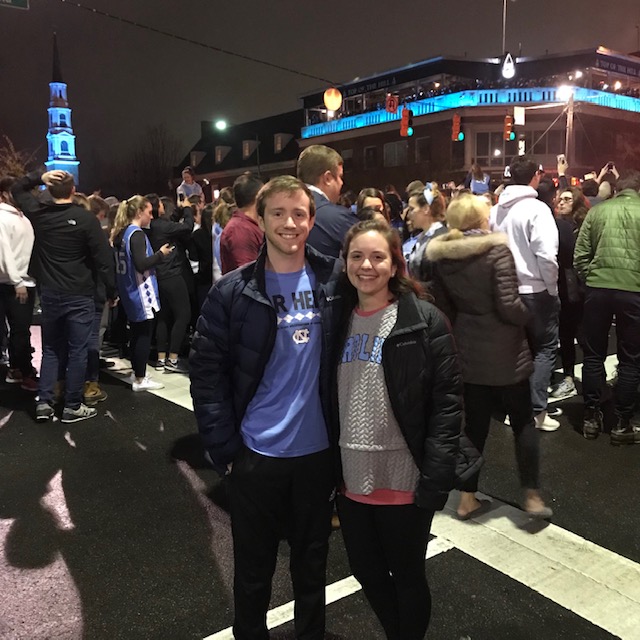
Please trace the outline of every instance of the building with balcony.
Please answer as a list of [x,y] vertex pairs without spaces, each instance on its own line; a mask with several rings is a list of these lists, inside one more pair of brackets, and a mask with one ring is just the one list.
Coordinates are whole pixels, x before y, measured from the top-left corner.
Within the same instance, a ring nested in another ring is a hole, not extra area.
[[[323,104],[323,90],[302,97],[302,111],[283,115],[302,122],[297,132],[278,120],[278,127],[294,135],[289,148],[294,161],[298,151],[311,144],[326,144],[340,152],[345,161],[345,186],[350,189],[394,183],[399,187],[416,178],[440,181],[460,180],[474,161],[498,180],[510,158],[518,154],[531,153],[547,168],[553,170],[559,153],[566,154],[573,175],[578,176],[613,160],[619,168],[640,167],[640,58],[638,54],[624,55],[599,47],[593,50],[516,59],[515,76],[507,80],[502,75],[503,60],[496,58],[477,60],[448,57],[439,57],[341,85],[343,101],[339,111],[329,112]],[[401,112],[404,107],[413,111],[413,136],[400,137]],[[505,116],[514,117],[513,140],[504,139]],[[209,156],[214,152],[215,140],[201,140],[196,147]],[[461,141],[452,140],[453,115],[460,117]],[[400,107],[394,112],[388,111],[386,105],[388,95],[397,96]],[[269,129],[266,120],[249,123],[252,131],[262,123]],[[233,170],[246,170],[242,163],[233,162]],[[289,165],[280,167],[288,173],[294,173],[294,164]],[[220,180],[226,180],[226,173],[218,173]],[[262,146],[263,158],[267,147]]]

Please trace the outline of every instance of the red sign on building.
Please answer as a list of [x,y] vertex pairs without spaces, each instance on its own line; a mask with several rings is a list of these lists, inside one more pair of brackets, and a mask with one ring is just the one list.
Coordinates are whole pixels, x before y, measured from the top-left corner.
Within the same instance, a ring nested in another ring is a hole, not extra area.
[[386,99],[386,111],[392,113],[396,113],[398,109],[399,105],[399,96],[392,94],[387,94]]

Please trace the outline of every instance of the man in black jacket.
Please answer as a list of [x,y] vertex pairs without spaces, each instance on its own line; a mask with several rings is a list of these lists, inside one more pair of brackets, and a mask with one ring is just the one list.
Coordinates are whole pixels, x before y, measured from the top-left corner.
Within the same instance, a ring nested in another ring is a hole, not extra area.
[[337,204],[343,184],[343,160],[338,152],[324,145],[311,145],[300,154],[297,166],[297,175],[300,180],[306,183],[313,194],[316,213],[315,223],[309,235],[308,244],[321,253],[334,257],[339,257],[346,232],[360,220],[347,208]]
[[[12,189],[13,196],[20,209],[29,217],[35,231],[35,241],[30,271],[38,283],[42,310],[42,343],[43,353],[36,410],[36,419],[47,422],[53,415],[53,396],[60,363],[66,363],[65,402],[61,422],[75,422],[94,417],[97,411],[82,404],[89,341],[95,312],[94,297],[97,279],[101,281],[110,300],[116,300],[114,260],[107,240],[96,217],[84,208],[73,204],[72,197],[75,190],[73,176],[67,172],[55,170],[43,174],[35,173],[29,174],[16,182]],[[52,202],[43,205],[30,191],[41,184],[47,185]]]
[[190,358],[191,391],[197,423],[206,449],[218,473],[229,475],[235,572],[234,589],[234,637],[238,640],[268,639],[266,617],[280,538],[286,537],[291,547],[291,569],[294,593],[296,637],[311,640],[324,638],[325,616],[324,590],[334,479],[329,431],[331,354],[339,303],[335,288],[342,265],[304,245],[315,220],[312,195],[304,184],[290,176],[281,176],[268,182],[257,195],[257,212],[267,242],[257,260],[226,275],[213,286],[202,308]]

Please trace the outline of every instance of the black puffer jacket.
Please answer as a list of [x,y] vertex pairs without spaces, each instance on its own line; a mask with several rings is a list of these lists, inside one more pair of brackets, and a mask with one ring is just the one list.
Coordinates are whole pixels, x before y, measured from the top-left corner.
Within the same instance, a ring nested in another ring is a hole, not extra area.
[[[399,297],[397,322],[382,347],[382,363],[391,407],[412,456],[420,472],[420,477],[415,496],[415,505],[430,510],[439,510],[444,507],[449,492],[456,484],[457,477],[469,475],[482,464],[481,456],[470,446],[461,458],[460,446],[463,406],[463,389],[456,347],[447,320],[435,306],[409,293]],[[334,402],[334,415],[337,421],[337,402]]]
[[[264,247],[258,260],[229,273],[216,283],[209,293],[202,308],[189,359],[191,390],[196,418],[203,443],[219,472],[223,474],[227,464],[233,461],[242,443],[240,428],[245,412],[259,385],[274,345],[277,327],[276,313],[265,293],[265,267],[266,251]],[[330,429],[330,378],[331,364],[335,358],[335,337],[340,316],[341,299],[334,289],[343,266],[341,262],[318,253],[307,245],[306,258],[316,277],[315,296],[321,313],[323,328],[323,344],[320,375],[320,392],[327,424]]]
[[524,329],[530,315],[518,295],[518,281],[513,257],[507,243],[507,235],[500,233],[460,236],[458,231],[431,240],[427,248],[427,258],[436,264],[432,290],[437,305],[447,314],[453,325],[454,334],[460,355],[464,382],[490,386],[503,386],[513,384],[529,377],[533,369],[532,360]]
[[152,220],[147,234],[154,252],[158,251],[164,244],[175,244],[177,248],[168,255],[167,259],[162,261],[157,265],[156,274],[158,280],[165,280],[172,277],[182,276],[185,269],[191,270],[187,261],[185,249],[190,241],[194,226],[193,211],[191,207],[184,207],[183,212],[184,218],[182,222],[175,222],[167,216],[161,216]]

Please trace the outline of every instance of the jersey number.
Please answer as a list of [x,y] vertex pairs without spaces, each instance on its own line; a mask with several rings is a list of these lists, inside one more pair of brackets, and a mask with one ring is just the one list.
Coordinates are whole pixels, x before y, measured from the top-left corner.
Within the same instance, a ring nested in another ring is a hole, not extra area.
[[117,274],[122,275],[127,275],[127,263],[125,254],[122,252],[118,252],[116,255],[116,270]]

